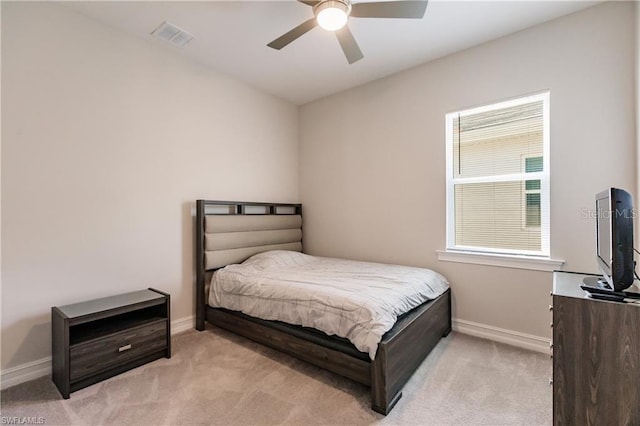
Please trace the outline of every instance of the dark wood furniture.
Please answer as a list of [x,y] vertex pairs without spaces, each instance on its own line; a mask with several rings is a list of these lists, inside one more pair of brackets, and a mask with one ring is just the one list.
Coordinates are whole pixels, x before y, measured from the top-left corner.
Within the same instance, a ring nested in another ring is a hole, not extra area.
[[[208,214],[234,216],[249,215],[250,207],[263,207],[263,215],[277,215],[280,210],[296,215],[301,215],[301,206],[297,204],[274,204],[197,200],[196,238],[197,274],[196,286],[196,329],[202,331],[205,327],[205,321],[286,353],[371,387],[372,410],[387,415],[402,395],[401,389],[417,368],[443,336],[447,336],[451,330],[451,298],[450,289],[437,298],[414,309],[400,318],[392,329],[384,335],[379,345],[374,362],[366,353],[359,352],[348,340],[325,334],[316,330],[275,321],[266,321],[228,310],[208,306],[206,300],[208,292],[207,288],[213,269],[205,267],[208,263],[205,219]],[[223,206],[207,214],[207,207]],[[241,248],[233,246],[233,251]]]
[[162,357],[171,358],[170,321],[170,295],[153,289],[139,291],[52,308],[52,379],[65,399],[69,399],[70,393],[133,368]]
[[580,287],[585,274],[554,272],[553,283],[553,421],[555,425],[640,425],[640,306],[632,303],[623,303],[591,299]]

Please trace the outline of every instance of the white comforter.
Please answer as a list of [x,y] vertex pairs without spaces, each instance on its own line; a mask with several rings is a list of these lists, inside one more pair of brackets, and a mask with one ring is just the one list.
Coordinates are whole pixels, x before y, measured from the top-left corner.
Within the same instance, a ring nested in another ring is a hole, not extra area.
[[384,333],[392,328],[399,316],[428,300],[436,298],[448,288],[447,279],[433,271],[421,268],[316,257],[292,251],[272,251],[255,255],[241,264],[230,265],[215,272],[210,286],[209,305],[242,312],[253,317],[309,327],[350,340],[358,350],[369,354],[373,361],[379,343]]

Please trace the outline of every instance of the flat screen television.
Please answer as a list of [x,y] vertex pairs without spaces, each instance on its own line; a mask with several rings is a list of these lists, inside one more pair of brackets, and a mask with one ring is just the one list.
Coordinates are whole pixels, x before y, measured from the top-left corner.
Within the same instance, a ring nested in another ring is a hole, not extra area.
[[619,292],[623,291],[633,284],[635,267],[633,241],[633,223],[634,215],[632,197],[628,192],[617,188],[611,188],[596,194],[596,256],[599,269],[605,281],[600,280],[599,287]]

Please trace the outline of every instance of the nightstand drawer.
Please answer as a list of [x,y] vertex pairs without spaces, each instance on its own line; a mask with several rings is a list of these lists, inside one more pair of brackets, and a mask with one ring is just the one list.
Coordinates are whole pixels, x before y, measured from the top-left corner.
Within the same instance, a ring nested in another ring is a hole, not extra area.
[[122,364],[122,363],[150,353],[165,349],[167,345],[167,320],[159,320],[152,323],[132,328],[100,338],[72,346],[70,350],[70,380],[73,381]]

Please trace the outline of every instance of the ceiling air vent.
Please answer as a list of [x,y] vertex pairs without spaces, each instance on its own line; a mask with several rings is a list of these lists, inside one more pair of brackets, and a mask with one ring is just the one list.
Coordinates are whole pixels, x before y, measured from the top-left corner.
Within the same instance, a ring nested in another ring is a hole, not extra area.
[[156,28],[151,34],[152,35],[158,38],[168,42],[178,47],[183,47],[195,37],[193,35],[185,31],[170,23],[165,21]]

